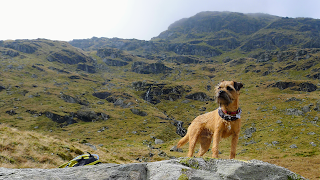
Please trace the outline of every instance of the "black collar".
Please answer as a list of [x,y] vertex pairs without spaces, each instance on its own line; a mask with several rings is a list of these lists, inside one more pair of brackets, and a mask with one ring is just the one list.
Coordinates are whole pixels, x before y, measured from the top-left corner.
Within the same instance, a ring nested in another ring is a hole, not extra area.
[[232,116],[228,114],[223,113],[222,109],[219,107],[218,112],[219,116],[223,119],[227,121],[234,121],[238,119],[240,119],[240,115],[242,112],[243,111],[239,108],[237,111],[239,112],[234,116]]

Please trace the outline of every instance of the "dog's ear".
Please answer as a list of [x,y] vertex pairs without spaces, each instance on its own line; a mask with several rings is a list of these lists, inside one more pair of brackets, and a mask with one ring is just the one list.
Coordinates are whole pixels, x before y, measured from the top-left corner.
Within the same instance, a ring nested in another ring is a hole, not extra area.
[[244,85],[240,82],[234,82],[234,89],[235,87],[236,91],[239,91],[243,86]]

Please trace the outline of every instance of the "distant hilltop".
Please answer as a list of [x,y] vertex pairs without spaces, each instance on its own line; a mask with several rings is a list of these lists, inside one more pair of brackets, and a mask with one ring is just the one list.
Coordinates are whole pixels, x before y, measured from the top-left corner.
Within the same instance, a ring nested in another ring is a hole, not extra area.
[[133,51],[137,54],[151,54],[167,51],[172,51],[178,54],[185,55],[198,55],[208,57],[217,56],[230,51],[241,51],[245,53],[258,50],[286,50],[290,48],[320,48],[320,20],[309,18],[295,18],[281,17],[267,14],[257,13],[251,13],[247,14],[232,12],[209,12],[201,12],[189,18],[185,18],[177,21],[170,25],[166,31],[164,31],[157,36],[148,41],[134,39],[104,38],[95,38],[69,41],[74,46],[86,50],[94,50],[105,47],[117,48],[122,50]]

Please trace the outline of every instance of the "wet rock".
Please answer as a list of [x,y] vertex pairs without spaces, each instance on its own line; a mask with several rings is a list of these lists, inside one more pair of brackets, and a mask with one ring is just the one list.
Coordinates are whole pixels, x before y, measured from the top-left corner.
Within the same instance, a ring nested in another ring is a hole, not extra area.
[[180,121],[174,120],[173,125],[176,126],[176,133],[182,137],[184,137],[186,135],[187,131],[184,127],[183,129],[183,126],[184,122]]

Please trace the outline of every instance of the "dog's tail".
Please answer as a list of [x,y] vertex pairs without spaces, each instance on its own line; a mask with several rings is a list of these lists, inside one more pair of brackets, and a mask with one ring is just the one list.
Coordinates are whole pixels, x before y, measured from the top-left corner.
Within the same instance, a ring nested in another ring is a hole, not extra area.
[[179,141],[177,145],[177,148],[179,148],[186,144],[189,140],[189,136],[188,133],[180,140]]

